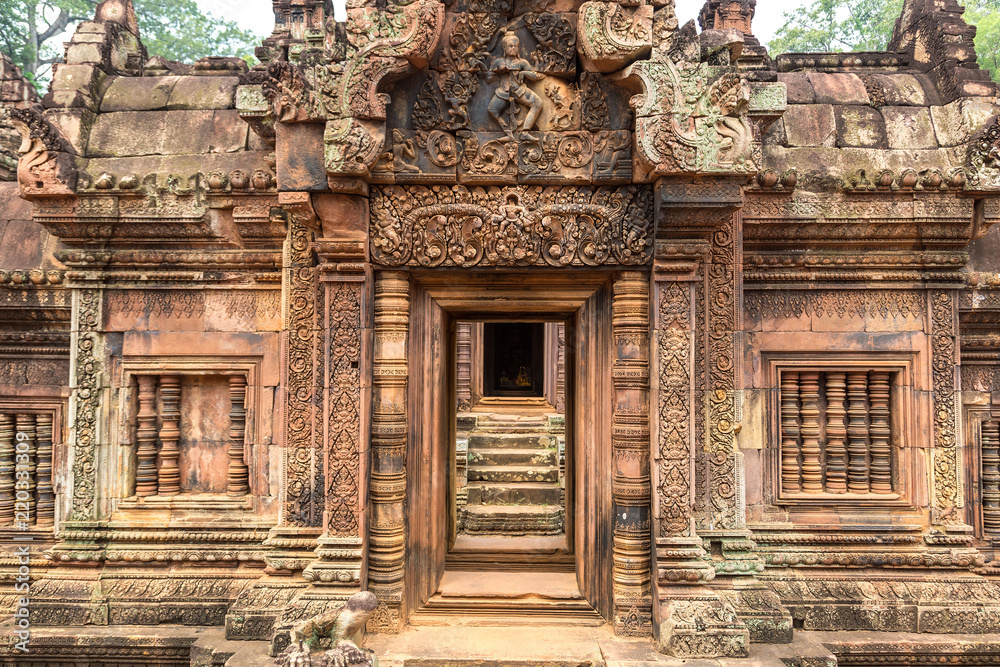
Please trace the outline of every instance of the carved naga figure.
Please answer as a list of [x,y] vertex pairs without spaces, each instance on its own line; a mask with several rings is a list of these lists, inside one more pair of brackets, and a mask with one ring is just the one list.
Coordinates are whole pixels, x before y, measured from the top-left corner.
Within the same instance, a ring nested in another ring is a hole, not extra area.
[[[493,60],[486,82],[501,81],[488,107],[488,114],[511,136],[518,127],[514,118],[519,105],[527,108],[527,114],[520,128],[523,131],[530,131],[542,109],[542,100],[526,86],[525,79],[539,81],[545,76],[534,71],[529,62],[520,57],[519,38],[513,33],[507,32],[503,39],[504,56]],[[510,114],[510,119],[504,118],[505,112]]]
[[[300,622],[291,628],[291,643],[275,660],[276,667],[377,667],[377,660],[373,653],[357,646],[355,639],[373,613],[378,603],[374,593],[363,591],[353,595],[346,603],[329,611]],[[324,652],[320,646],[321,638],[330,638],[330,649]]]

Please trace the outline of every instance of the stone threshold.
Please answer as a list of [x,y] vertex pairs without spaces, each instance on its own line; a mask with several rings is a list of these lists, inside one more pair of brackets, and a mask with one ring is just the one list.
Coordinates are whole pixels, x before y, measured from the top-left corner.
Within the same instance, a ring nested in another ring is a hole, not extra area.
[[[796,630],[792,643],[780,645],[751,644],[748,658],[679,659],[657,653],[651,640],[615,637],[610,623],[597,627],[577,627],[561,625],[508,626],[499,621],[492,627],[409,627],[397,635],[368,635],[362,645],[375,651],[381,667],[867,667],[907,667],[911,665],[1000,665],[1000,635],[946,635],[880,632],[823,632]],[[13,655],[12,627],[0,628],[0,664],[34,665],[77,665],[82,658],[92,664],[165,665],[179,667],[272,667],[268,642],[227,641],[222,627],[154,626],[91,626],[68,628],[32,627],[29,655]]]

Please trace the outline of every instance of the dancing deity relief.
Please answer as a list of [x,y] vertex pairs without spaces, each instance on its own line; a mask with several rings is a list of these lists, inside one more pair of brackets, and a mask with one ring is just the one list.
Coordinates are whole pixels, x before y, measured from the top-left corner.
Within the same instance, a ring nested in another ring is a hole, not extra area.
[[[525,80],[538,81],[544,78],[543,74],[536,72],[528,61],[520,56],[520,40],[514,33],[508,32],[503,39],[504,56],[496,58],[492,63],[486,80],[491,83],[499,79],[499,84],[488,107],[488,113],[507,134],[512,136],[515,130],[530,131],[534,126],[543,104],[538,95],[528,88]],[[519,105],[528,110],[523,122],[518,123],[516,118]]]

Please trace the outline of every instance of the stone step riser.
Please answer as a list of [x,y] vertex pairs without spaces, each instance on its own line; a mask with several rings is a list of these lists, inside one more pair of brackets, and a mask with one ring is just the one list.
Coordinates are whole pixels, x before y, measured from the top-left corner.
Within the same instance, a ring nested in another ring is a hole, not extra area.
[[547,435],[541,435],[536,432],[532,434],[469,434],[468,439],[468,446],[469,450],[480,449],[550,449],[555,450],[558,441],[555,436]]
[[500,483],[536,482],[549,483],[558,483],[558,468],[528,466],[480,467],[470,465],[468,472],[468,481],[482,481]]
[[552,466],[557,465],[557,452],[549,449],[529,449],[525,450],[509,449],[502,449],[498,450],[476,450],[468,454],[468,465],[480,467],[490,465],[505,466],[520,465]]
[[561,489],[555,485],[544,485],[519,487],[488,485],[469,485],[468,490],[468,505],[539,505],[560,506]]

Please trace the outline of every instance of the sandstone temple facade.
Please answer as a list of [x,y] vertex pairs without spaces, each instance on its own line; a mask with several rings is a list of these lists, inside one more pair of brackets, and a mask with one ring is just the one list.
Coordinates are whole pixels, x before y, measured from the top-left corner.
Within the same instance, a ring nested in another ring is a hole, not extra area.
[[[293,625],[365,589],[377,596],[369,640],[440,625],[569,627],[646,645],[658,659],[746,657],[765,644],[788,664],[894,664],[892,643],[827,642],[808,663],[795,638],[836,631],[978,635],[981,642],[909,644],[916,652],[981,665],[1000,658],[1000,345],[1000,162],[1000,103],[955,0],[906,0],[887,53],[769,54],[751,34],[755,0],[708,0],[696,25],[679,25],[670,0],[349,0],[345,23],[324,0],[274,0],[275,31],[257,50],[260,66],[222,57],[182,65],[147,52],[130,0],[106,0],[75,30],[43,98],[7,59],[0,63],[0,595],[4,612],[0,665],[70,665],[83,654],[112,664],[187,665],[199,631],[281,652]],[[31,653],[15,649],[23,597],[30,608]]]

